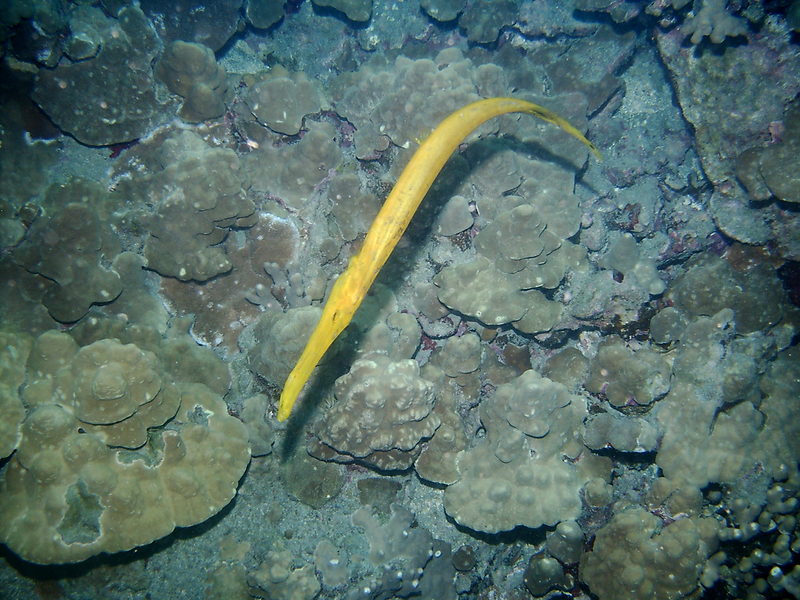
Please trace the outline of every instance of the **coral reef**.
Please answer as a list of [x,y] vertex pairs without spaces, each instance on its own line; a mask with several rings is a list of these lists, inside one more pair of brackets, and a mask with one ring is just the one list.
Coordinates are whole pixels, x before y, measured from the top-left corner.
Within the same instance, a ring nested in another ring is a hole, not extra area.
[[210,47],[213,52],[218,52],[236,32],[239,25],[243,0],[219,0],[199,10],[193,0],[175,0],[166,12],[162,3],[157,0],[141,0],[141,10],[151,18],[161,39],[167,43],[179,40],[201,44]]
[[40,71],[32,92],[32,98],[60,128],[85,144],[94,145],[107,145],[130,141],[144,136],[161,120],[163,107],[156,99],[153,75],[150,65],[158,50],[158,38],[140,8],[131,6],[121,10],[116,20],[109,19],[103,25],[102,48],[95,57],[69,64],[62,64],[53,69]]
[[791,162],[800,150],[800,107],[796,106],[790,108],[784,116],[781,138],[768,146],[752,148],[742,153],[738,158],[736,164],[736,174],[747,190],[750,197],[756,200],[766,200],[773,196],[785,202],[800,203],[800,183]]
[[284,15],[284,3],[280,0],[247,0],[245,7],[245,15],[249,23],[254,27],[258,29],[268,29],[280,21]]
[[43,202],[46,212],[31,224],[24,241],[15,248],[12,257],[16,263],[41,277],[46,290],[41,301],[55,320],[63,322],[74,322],[84,316],[93,304],[111,302],[122,292],[122,286],[119,274],[103,265],[119,252],[119,242],[109,223],[102,218],[110,203],[106,191],[98,184],[83,180],[72,180],[66,184],[49,186]]
[[[19,446],[0,477],[0,522],[0,538],[25,560],[41,563],[77,562],[102,552],[117,552],[145,544],[168,534],[176,527],[199,523],[221,510],[232,498],[250,457],[244,425],[228,415],[220,397],[202,383],[176,382],[160,368],[156,355],[131,343],[125,345],[114,339],[100,339],[82,347],[67,333],[49,331],[36,338],[28,358],[23,397],[28,410],[21,427]],[[51,499],[44,504],[33,499],[43,495]],[[160,427],[169,419],[170,428]]]
[[[707,36],[713,44],[722,44],[729,37],[744,36],[748,34],[747,21],[744,17],[735,14],[736,8],[729,8],[727,0],[693,0],[690,11],[678,29],[681,35],[695,44],[700,44]],[[660,18],[661,23],[669,23],[668,16],[683,10],[692,0],[658,0],[647,3],[624,0],[620,2],[609,2],[605,0],[577,0],[577,7],[582,10],[597,12],[607,12],[616,23],[625,23],[643,14],[651,15]]]
[[587,270],[585,249],[565,239],[574,235],[580,226],[578,203],[572,192],[573,177],[564,169],[538,161],[515,159],[520,168],[534,173],[521,185],[515,176],[493,194],[515,188],[515,195],[502,195],[490,206],[480,203],[479,208],[486,208],[480,230],[473,241],[477,254],[468,262],[454,262],[437,273],[433,281],[439,288],[438,297],[443,304],[460,313],[474,317],[490,326],[510,323],[519,331],[530,333],[549,331],[562,320],[563,305],[550,299],[538,289],[557,289],[568,273],[579,273]]
[[435,402],[432,384],[419,376],[419,368],[413,360],[394,361],[384,354],[371,354],[356,361],[348,373],[337,380],[335,387],[336,402],[319,422],[309,449],[312,454],[320,458],[345,462],[356,460],[383,470],[403,470],[411,466],[419,453],[421,442],[431,438],[441,422],[433,409]]
[[610,522],[598,531],[592,551],[584,555],[581,564],[581,577],[601,600],[623,597],[646,597],[657,599],[684,597],[699,589],[704,563],[717,547],[717,527],[715,519],[705,518],[696,519],[684,518],[664,527],[657,517],[642,509],[634,509],[616,514]]
[[604,267],[614,269],[620,272],[626,277],[635,277],[635,284],[645,289],[652,295],[660,295],[667,287],[658,274],[654,261],[650,257],[642,256],[633,236],[626,234],[616,240],[609,248],[600,264]]
[[279,66],[272,70],[262,79],[249,87],[246,102],[256,119],[263,125],[279,133],[293,135],[299,133],[306,115],[320,112],[325,103],[319,87],[302,72],[291,73]]
[[586,429],[583,435],[586,446],[595,450],[610,447],[623,452],[652,452],[658,448],[658,429],[646,419],[622,416],[614,412],[605,412],[595,415],[586,425]]
[[0,338],[2,345],[0,352],[0,414],[4,415],[0,423],[0,460],[10,455],[18,445],[20,438],[20,427],[25,417],[26,411],[18,392],[18,388],[24,382],[25,364],[32,345],[32,340],[29,335],[0,331]]
[[201,44],[178,41],[174,41],[166,49],[154,68],[155,76],[165,84],[171,92],[182,97],[184,102],[179,111],[179,116],[188,122],[193,123],[221,116],[225,110],[224,98],[227,90],[225,70],[218,65],[210,48]]
[[301,567],[294,567],[292,554],[287,549],[279,547],[268,552],[258,569],[248,574],[248,582],[258,590],[257,594],[265,594],[268,598],[276,600],[313,600],[321,589],[311,564],[307,564]]
[[478,43],[491,43],[496,41],[502,28],[513,24],[520,5],[519,0],[476,0],[469,3],[459,19],[459,26],[465,30],[469,40]]
[[[659,53],[672,74],[676,93],[684,116],[692,125],[696,133],[698,152],[706,176],[715,187],[710,199],[710,211],[718,228],[733,239],[750,244],[773,244],[784,258],[795,259],[800,255],[796,237],[788,233],[798,228],[796,211],[784,211],[774,203],[752,205],[749,193],[737,180],[737,163],[740,154],[760,141],[767,141],[784,115],[784,107],[790,104],[800,90],[797,77],[786,78],[782,68],[773,57],[786,51],[786,38],[780,35],[769,35],[751,40],[748,44],[733,46],[720,53],[709,52],[694,54],[681,45],[681,36],[668,32],[657,35]],[[745,114],[746,119],[730,119],[724,115]],[[778,30],[780,25],[767,21],[764,27]],[[706,93],[710,89],[721,90],[712,98]]]
[[455,20],[463,10],[466,5],[466,0],[420,0],[420,7],[431,17],[439,21],[445,22]]
[[[0,589],[8,597],[377,600],[412,598],[780,598],[800,596],[800,450],[798,325],[798,76],[797,32],[800,2],[697,0],[571,0],[561,3],[479,0],[316,0],[221,0],[213,3],[106,0],[8,0],[0,3],[0,281],[0,545]],[[480,128],[452,155],[349,326],[304,387],[302,407],[288,423],[275,422],[278,395],[339,275],[364,247],[364,235],[413,151],[453,108],[491,96],[513,96],[559,112],[603,152],[603,162],[590,161],[581,142],[536,119],[507,114]]]
[[165,276],[175,277],[183,281],[205,281],[230,270],[232,266],[221,245],[231,228],[247,228],[255,222],[255,206],[243,188],[241,162],[231,149],[210,146],[196,132],[177,130],[150,142],[141,144],[134,159],[116,172],[120,182],[117,190],[136,198],[147,199],[151,209],[135,217],[149,233],[145,243],[144,253],[148,267]]
[[740,17],[734,16],[726,11],[727,0],[703,0],[699,8],[695,7],[693,16],[681,25],[681,32],[694,44],[698,44],[707,36],[712,43],[719,44],[725,41],[727,37],[743,36],[747,34],[746,21]]
[[307,306],[289,309],[286,313],[275,311],[266,312],[246,333],[247,341],[243,339],[241,343],[253,349],[248,353],[248,364],[253,371],[270,383],[279,386],[287,377],[319,318],[321,311],[318,307]]
[[[392,65],[368,64],[355,73],[345,73],[335,80],[331,89],[332,102],[337,112],[356,126],[353,138],[358,158],[369,158],[388,148],[390,142],[402,148],[408,148],[422,140],[430,131],[431,127],[457,108],[479,98],[477,81],[482,73],[492,69],[492,65],[484,65],[478,69],[456,49],[452,48],[441,52],[434,60],[426,59],[413,60],[400,55]],[[498,87],[480,90],[480,96],[501,95],[506,89]]]
[[369,560],[377,569],[378,575],[365,583],[360,589],[367,597],[376,600],[394,597],[406,597],[417,594],[426,597],[450,600],[456,597],[452,582],[453,566],[449,559],[450,547],[435,539],[428,530],[414,525],[414,515],[408,509],[392,503],[390,519],[382,524],[371,512],[369,508],[361,508],[352,515],[352,524],[364,530],[370,545]]
[[[462,451],[456,462],[460,479],[445,490],[444,503],[446,512],[460,524],[475,530],[492,533],[510,530],[517,526],[538,527],[544,524],[556,525],[559,521],[578,518],[581,509],[580,492],[587,480],[608,477],[608,466],[605,461],[583,450],[579,429],[586,412],[585,401],[580,397],[571,395],[565,387],[530,370],[511,382],[500,386],[494,396],[481,404],[481,420],[486,432],[486,438],[475,447]],[[564,463],[562,456],[571,460]]]
[[[336,133],[330,124],[324,122],[308,124],[308,130],[302,138],[295,143],[284,146],[276,147],[265,145],[243,157],[242,163],[251,176],[252,189],[279,198],[285,205],[294,210],[309,209],[308,200],[318,186],[343,164],[343,155],[335,142]],[[281,120],[285,109],[281,109]],[[303,116],[298,113],[297,119]],[[299,119],[296,124],[299,129]]]
[[614,407],[623,407],[631,404],[646,405],[662,397],[669,391],[671,369],[669,364],[658,352],[646,347],[634,351],[629,348],[618,338],[608,337],[601,344],[591,366],[591,370],[585,385],[588,390],[603,395]]

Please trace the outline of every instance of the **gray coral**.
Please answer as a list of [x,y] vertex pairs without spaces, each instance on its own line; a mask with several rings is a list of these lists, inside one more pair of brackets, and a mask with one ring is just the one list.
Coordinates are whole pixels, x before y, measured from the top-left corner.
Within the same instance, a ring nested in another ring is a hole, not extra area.
[[116,21],[111,20],[103,25],[101,49],[95,57],[41,71],[34,86],[32,97],[47,115],[63,130],[85,144],[94,145],[107,145],[129,141],[145,136],[154,124],[163,119],[162,112],[163,108],[156,98],[151,63],[158,49],[157,36],[139,7],[130,6],[122,9]]
[[166,84],[171,92],[180,96],[185,100],[178,114],[185,120],[193,123],[221,116],[225,110],[224,98],[227,90],[225,70],[217,64],[213,51],[208,47],[200,44],[174,40],[167,48],[155,67],[155,76]]
[[421,449],[421,443],[433,436],[441,421],[434,411],[435,399],[433,385],[419,376],[419,367],[414,360],[393,360],[384,354],[375,353],[357,360],[348,373],[337,380],[335,391],[337,402],[322,416],[315,429],[315,438],[309,450],[316,456],[348,462],[358,460],[385,470],[406,469],[411,465]]
[[[460,524],[475,530],[493,533],[512,529],[517,526],[538,527],[544,524],[554,525],[563,520],[576,518],[581,512],[580,491],[589,479],[608,477],[608,464],[584,451],[578,428],[586,413],[585,400],[569,393],[565,387],[530,370],[511,382],[500,386],[493,398],[481,404],[481,419],[486,432],[486,438],[475,447],[462,451],[456,460],[460,479],[445,490],[445,511]],[[562,461],[563,456],[569,457],[571,462]]]

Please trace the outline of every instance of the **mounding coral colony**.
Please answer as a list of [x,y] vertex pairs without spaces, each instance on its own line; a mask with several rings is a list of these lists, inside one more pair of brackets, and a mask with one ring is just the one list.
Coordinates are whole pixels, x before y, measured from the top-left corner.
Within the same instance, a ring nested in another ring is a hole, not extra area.
[[299,394],[313,371],[326,351],[350,322],[378,274],[402,236],[420,204],[444,165],[461,142],[476,128],[493,117],[513,112],[529,114],[556,125],[585,144],[597,158],[601,157],[599,150],[567,121],[552,111],[531,102],[513,98],[498,97],[479,100],[458,109],[440,123],[418,148],[401,174],[368,231],[361,250],[351,258],[346,270],[336,280],[319,321],[295,366],[287,378],[281,395],[277,417],[280,422],[288,418]]

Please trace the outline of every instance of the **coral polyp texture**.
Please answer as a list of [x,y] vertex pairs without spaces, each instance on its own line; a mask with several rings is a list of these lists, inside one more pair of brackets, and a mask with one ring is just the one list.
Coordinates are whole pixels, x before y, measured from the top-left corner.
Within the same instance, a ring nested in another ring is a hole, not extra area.
[[[800,2],[751,0],[412,0],[135,0],[0,0],[0,597],[7,598],[361,600],[585,599],[760,600],[800,598],[800,186],[797,167],[800,141]],[[428,144],[445,118],[474,103],[485,108],[509,98],[535,114],[497,114],[470,132],[460,120],[449,153]],[[311,340],[312,351],[292,385],[284,386]]]
[[581,565],[582,577],[601,600],[622,597],[644,597],[663,599],[684,597],[696,589],[702,575],[705,561],[717,548],[717,524],[713,518],[690,519],[684,518],[663,529],[659,518],[644,510],[638,509],[620,513],[598,531],[592,551],[584,555]]
[[[121,189],[134,197],[148,199],[149,209],[135,216],[149,233],[145,242],[144,253],[148,268],[183,281],[205,281],[232,268],[221,242],[225,240],[231,228],[251,226],[255,221],[255,207],[245,190],[240,176],[241,164],[237,155],[230,149],[210,146],[197,134],[187,130],[173,132],[156,142],[141,144],[140,154],[118,172]],[[142,163],[150,167],[145,173],[141,173]]]
[[171,92],[180,96],[185,100],[178,114],[187,122],[197,122],[221,116],[225,110],[224,98],[227,90],[225,70],[218,65],[210,48],[201,44],[178,41],[174,41],[167,48],[157,63],[154,70],[155,76],[165,84]]
[[102,41],[97,55],[74,63],[63,63],[39,72],[32,94],[33,99],[57,125],[80,141],[92,145],[106,145],[130,141],[145,136],[154,125],[163,120],[163,105],[157,101],[151,64],[158,47],[158,39],[152,26],[139,8],[131,6],[123,9],[116,20],[107,19],[103,14],[99,16]]
[[412,465],[424,441],[431,438],[440,424],[440,419],[433,411],[435,400],[432,384],[419,376],[419,366],[412,360],[394,361],[384,354],[371,354],[355,362],[349,372],[337,380],[335,390],[337,402],[327,413],[325,419],[314,433],[315,437],[309,449],[311,454],[327,460],[346,462],[358,461],[385,470],[404,470]]
[[50,186],[42,203],[48,212],[36,218],[28,230],[26,238],[14,250],[12,259],[29,271],[40,276],[45,290],[42,301],[54,319],[63,322],[75,322],[87,313],[92,304],[111,302],[121,294],[122,286],[119,275],[106,265],[119,251],[119,242],[109,223],[104,221],[104,204],[110,204],[106,191],[99,184],[74,178],[65,184]]
[[288,135],[294,135],[300,133],[304,115],[320,112],[323,104],[322,95],[316,84],[303,73],[292,73],[277,67],[263,79],[255,83],[248,91],[247,104],[258,121],[276,132]]
[[[45,564],[77,562],[104,552],[112,553],[147,544],[170,533],[175,527],[196,524],[218,512],[232,499],[250,456],[244,424],[228,415],[223,400],[203,383],[176,382],[161,368],[155,353],[112,339],[100,339],[82,347],[67,333],[48,331],[36,338],[26,365],[27,378],[21,394],[28,410],[21,424],[17,449],[1,476],[0,539],[26,560]],[[50,499],[45,504],[36,499],[43,496]]]
[[581,511],[581,489],[591,479],[609,477],[609,466],[606,460],[587,453],[581,442],[580,425],[586,414],[586,404],[582,398],[570,394],[564,386],[529,370],[512,382],[500,386],[492,399],[481,406],[481,420],[486,432],[485,438],[476,446],[462,451],[456,458],[459,479],[445,490],[444,509],[457,523],[477,531],[492,533],[510,530],[518,526],[539,527],[578,517]]

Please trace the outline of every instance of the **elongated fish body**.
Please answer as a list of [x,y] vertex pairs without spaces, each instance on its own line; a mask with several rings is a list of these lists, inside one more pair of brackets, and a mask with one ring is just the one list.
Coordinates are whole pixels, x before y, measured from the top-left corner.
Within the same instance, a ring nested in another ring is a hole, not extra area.
[[551,111],[533,103],[513,98],[499,97],[480,100],[465,106],[450,115],[424,140],[404,169],[368,231],[360,251],[351,258],[346,269],[337,279],[324,306],[322,315],[298,361],[286,380],[280,399],[277,417],[280,422],[288,418],[299,394],[313,371],[327,350],[348,324],[411,221],[419,205],[446,162],[464,139],[479,126],[493,117],[509,113],[527,113],[554,124],[585,144],[596,157],[601,158],[598,149],[567,121]]

